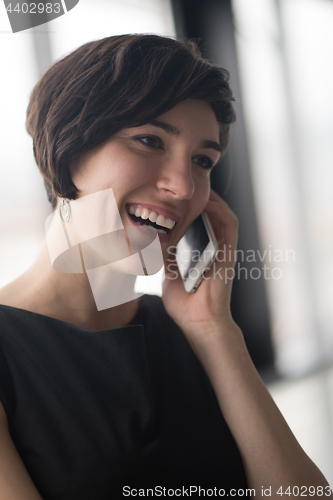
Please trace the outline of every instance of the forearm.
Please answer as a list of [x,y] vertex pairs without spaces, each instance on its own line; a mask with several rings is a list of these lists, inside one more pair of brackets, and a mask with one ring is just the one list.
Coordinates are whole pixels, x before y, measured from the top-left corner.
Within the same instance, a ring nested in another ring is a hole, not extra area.
[[238,446],[243,462],[250,488],[255,488],[257,496],[261,496],[261,488],[272,488],[272,498],[282,498],[276,493],[281,486],[284,492],[290,485],[292,491],[292,486],[323,486],[325,495],[328,484],[323,475],[304,452],[293,435],[262,381],[251,360],[245,345],[242,333],[236,324],[232,323],[223,330],[206,335],[204,345],[193,346],[209,377],[217,397],[221,410]]

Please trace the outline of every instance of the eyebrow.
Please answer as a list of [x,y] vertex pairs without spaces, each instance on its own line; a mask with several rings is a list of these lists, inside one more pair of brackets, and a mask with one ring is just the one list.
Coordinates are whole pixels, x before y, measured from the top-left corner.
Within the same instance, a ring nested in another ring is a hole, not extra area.
[[[180,132],[178,128],[162,121],[158,120],[152,120],[148,123],[150,124],[157,127],[161,128],[166,132],[171,135],[175,136],[179,136]],[[201,142],[200,147],[207,149],[212,149],[217,151],[222,154],[222,145],[214,141],[209,140],[205,140]]]

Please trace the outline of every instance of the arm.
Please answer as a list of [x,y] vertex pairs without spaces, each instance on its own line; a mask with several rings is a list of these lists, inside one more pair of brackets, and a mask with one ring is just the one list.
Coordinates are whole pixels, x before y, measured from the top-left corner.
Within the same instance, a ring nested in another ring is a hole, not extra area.
[[8,500],[42,500],[41,497],[28,474],[9,434],[7,419],[2,403],[0,401],[0,498]]
[[[224,417],[234,437],[241,455],[249,486],[255,489],[257,497],[261,497],[261,488],[271,488],[271,498],[280,499],[286,497],[276,494],[281,485],[283,491],[292,486],[322,486],[324,499],[330,492],[327,481],[299,445],[268,392],[253,364],[246,348],[242,333],[231,317],[230,300],[232,282],[230,271],[235,267],[234,252],[237,246],[237,219],[226,203],[212,190],[210,199],[206,207],[218,241],[221,253],[226,248],[224,259],[214,263],[197,292],[193,294],[186,294],[180,275],[176,280],[167,278],[178,268],[174,260],[167,262],[165,271],[166,275],[163,285],[163,300],[166,310],[183,331],[190,344],[203,366],[211,382]],[[320,496],[311,494],[314,499]],[[305,496],[310,496],[308,489]]]
[[[241,331],[234,323],[216,330],[215,342],[200,351],[200,359],[209,377],[217,397],[221,410],[238,446],[243,462],[249,486],[255,489],[257,498],[261,496],[261,488],[267,489],[271,487],[272,497],[280,499],[288,497],[276,494],[281,486],[284,493],[290,485],[291,493],[293,486],[299,486],[300,490],[303,485],[308,487],[302,490],[309,496],[309,487],[323,486],[323,497],[329,494],[328,484],[323,475],[304,452],[293,435],[262,381],[252,362],[245,345]],[[320,498],[316,494],[313,498]]]

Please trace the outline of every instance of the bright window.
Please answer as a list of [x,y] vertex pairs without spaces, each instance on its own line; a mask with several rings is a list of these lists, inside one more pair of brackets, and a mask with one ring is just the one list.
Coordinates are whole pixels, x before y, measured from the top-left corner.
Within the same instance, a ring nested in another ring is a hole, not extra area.
[[332,306],[333,288],[333,167],[333,61],[332,57],[333,35],[333,2],[326,0],[284,0],[277,2],[270,0],[233,0],[244,109],[246,119],[257,212],[259,223],[262,249],[293,250],[296,258],[274,263],[282,270],[282,279],[266,280],[278,367],[282,373],[300,373],[319,363],[331,358],[333,343],[333,310]]

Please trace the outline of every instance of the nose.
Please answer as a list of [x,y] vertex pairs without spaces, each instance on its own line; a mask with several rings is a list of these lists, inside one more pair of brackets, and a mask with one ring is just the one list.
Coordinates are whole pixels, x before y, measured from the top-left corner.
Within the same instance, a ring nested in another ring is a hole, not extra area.
[[173,198],[178,199],[191,199],[194,193],[195,185],[192,175],[192,163],[191,158],[187,158],[185,156],[171,159],[164,164],[161,170],[156,184],[159,190],[166,192]]

